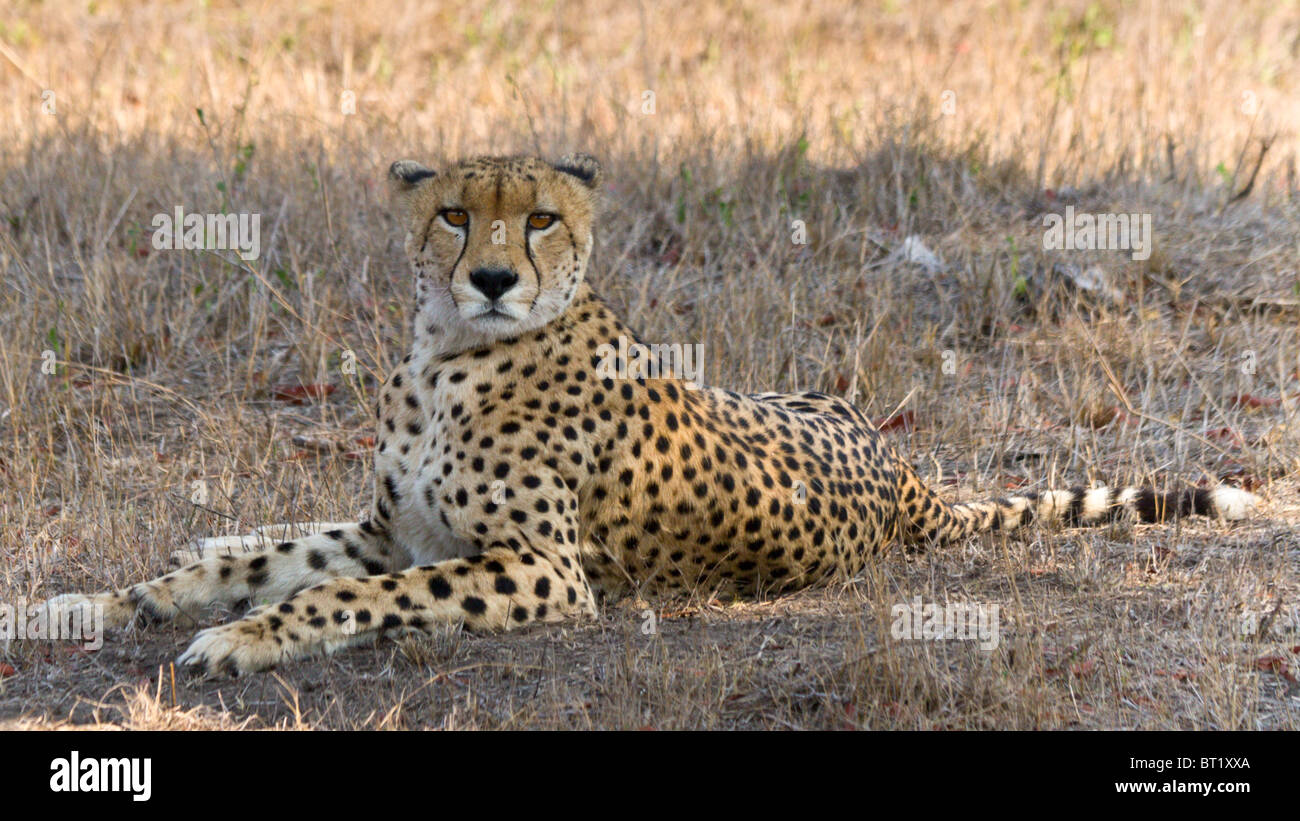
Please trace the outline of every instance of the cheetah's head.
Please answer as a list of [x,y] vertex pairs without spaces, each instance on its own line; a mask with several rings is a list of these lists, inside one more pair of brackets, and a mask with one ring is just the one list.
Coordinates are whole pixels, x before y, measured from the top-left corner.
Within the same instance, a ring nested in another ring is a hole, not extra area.
[[438,173],[412,161],[396,161],[389,170],[390,187],[403,210],[406,230],[405,250],[416,276],[421,328],[445,338],[444,345],[463,349],[514,336],[542,327],[562,314],[582,282],[592,246],[595,199],[601,171],[597,162],[587,155],[573,155],[553,164],[533,157],[481,158],[463,162]]

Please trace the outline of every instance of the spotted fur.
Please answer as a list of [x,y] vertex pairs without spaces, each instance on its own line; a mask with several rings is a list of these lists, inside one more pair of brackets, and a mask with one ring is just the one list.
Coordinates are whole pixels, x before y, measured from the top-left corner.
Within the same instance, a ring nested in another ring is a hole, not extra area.
[[600,168],[582,155],[552,165],[535,158],[479,158],[436,173],[410,161],[393,164],[390,183],[403,215],[406,253],[416,275],[417,309],[413,348],[378,392],[374,498],[368,519],[270,545],[244,542],[245,553],[207,557],[156,580],[92,597],[60,597],[55,605],[103,604],[110,624],[124,624],[140,612],[155,618],[195,617],[207,604],[268,601],[239,620],[200,632],[180,660],[206,671],[254,672],[290,659],[404,631],[426,632],[456,622],[477,630],[498,630],[590,614],[599,596],[725,588],[742,595],[778,593],[853,574],[893,544],[919,548],[956,541],[980,531],[1011,531],[1037,521],[1086,526],[1128,513],[1149,522],[1193,513],[1240,519],[1255,498],[1231,487],[1158,494],[1150,489],[1079,488],[955,505],[936,495],[858,409],[842,399],[817,393],[744,395],[717,388],[696,388],[674,377],[615,379],[597,372],[601,351],[635,335],[583,280],[590,255]]

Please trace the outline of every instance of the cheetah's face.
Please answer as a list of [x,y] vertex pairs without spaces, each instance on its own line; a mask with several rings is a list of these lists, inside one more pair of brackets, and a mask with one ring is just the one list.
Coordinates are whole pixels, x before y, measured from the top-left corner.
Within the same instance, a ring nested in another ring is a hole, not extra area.
[[592,246],[592,227],[599,166],[592,158],[580,154],[553,165],[537,158],[484,158],[463,162],[443,172],[435,172],[411,161],[399,161],[390,168],[390,186],[405,211],[407,231],[405,249],[416,276],[421,321],[430,332],[454,339],[467,346],[513,336],[545,325],[565,311],[582,281]]

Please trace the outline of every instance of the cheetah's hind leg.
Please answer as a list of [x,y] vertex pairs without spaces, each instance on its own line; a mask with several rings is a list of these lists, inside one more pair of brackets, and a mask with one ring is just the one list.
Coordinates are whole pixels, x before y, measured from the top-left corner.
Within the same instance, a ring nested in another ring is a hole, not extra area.
[[341,576],[359,577],[393,571],[406,562],[384,532],[364,521],[280,542],[272,548],[234,555],[211,555],[158,578],[105,593],[59,595],[45,602],[51,619],[73,608],[100,608],[105,628],[125,627],[139,614],[156,621],[178,619],[188,622],[200,621],[200,613],[212,604],[233,607],[245,601],[255,605],[268,601],[277,601],[307,587]]
[[249,533],[241,535],[217,536],[197,539],[193,544],[178,549],[169,556],[169,566],[182,567],[204,559],[216,556],[233,556],[262,551],[284,542],[314,534],[348,527],[350,523],[314,522],[299,523],[280,523],[258,527]]

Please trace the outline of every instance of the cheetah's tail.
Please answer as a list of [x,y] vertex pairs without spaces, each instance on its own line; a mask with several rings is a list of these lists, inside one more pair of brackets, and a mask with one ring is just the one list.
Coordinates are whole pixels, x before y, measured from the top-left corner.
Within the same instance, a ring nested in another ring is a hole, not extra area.
[[902,499],[905,540],[916,545],[950,542],[978,532],[1012,531],[1034,522],[1057,523],[1069,526],[1086,526],[1106,523],[1127,514],[1143,522],[1160,522],[1192,515],[1210,516],[1230,521],[1245,519],[1259,502],[1258,497],[1247,491],[1226,485],[1161,492],[1149,487],[1106,488],[1102,487],[1023,493],[987,501],[953,504],[944,501],[917,480],[918,487],[905,484]]

